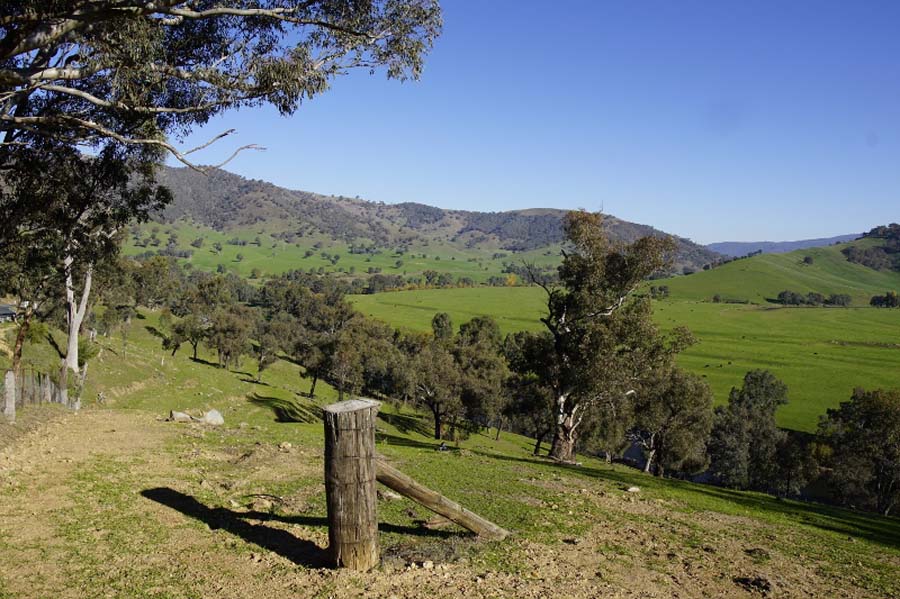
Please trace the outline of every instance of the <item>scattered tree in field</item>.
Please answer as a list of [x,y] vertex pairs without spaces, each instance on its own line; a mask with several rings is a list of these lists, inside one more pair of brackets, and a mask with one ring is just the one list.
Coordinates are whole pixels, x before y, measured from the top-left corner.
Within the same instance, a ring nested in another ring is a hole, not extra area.
[[820,422],[819,433],[829,450],[825,462],[830,469],[828,478],[838,493],[838,497],[848,505],[876,511],[886,516],[895,513],[900,501],[900,390],[882,390],[870,391],[856,390],[849,401],[841,403],[838,409],[829,409]]
[[895,308],[900,307],[900,296],[894,291],[889,291],[883,296],[873,296],[870,301],[870,305],[874,307],[889,308]]
[[778,407],[787,403],[787,387],[770,372],[763,370],[754,370],[746,374],[742,389],[732,388],[727,405],[717,407],[709,447],[712,474],[722,484],[735,488],[771,491],[777,487],[777,476],[776,459],[779,446],[784,442],[785,433],[778,428],[775,421],[775,413]]
[[672,240],[649,236],[629,245],[615,245],[609,241],[603,229],[601,215],[582,212],[569,212],[564,221],[564,229],[571,248],[564,253],[563,263],[559,268],[559,286],[536,280],[547,292],[547,316],[541,319],[547,329],[540,343],[553,348],[545,358],[548,366],[542,370],[545,385],[554,390],[555,414],[556,423],[551,450],[553,459],[572,461],[583,423],[624,401],[655,367],[654,360],[663,353],[655,349],[648,353],[641,351],[648,345],[656,345],[658,336],[650,320],[649,308],[637,304],[632,296],[642,281],[665,264],[665,254],[675,248]]
[[502,339],[499,327],[493,317],[481,316],[462,324],[458,334],[453,341],[453,355],[460,372],[461,398],[465,412],[465,416],[469,421],[485,425],[496,424],[499,433],[499,421],[503,413],[504,404],[506,400],[505,387],[509,372],[508,367],[502,353]]
[[444,312],[435,314],[435,315],[432,319],[431,326],[434,337],[441,342],[448,342],[453,338],[454,332],[451,318],[449,314]]
[[808,483],[815,479],[819,472],[819,467],[814,452],[817,446],[805,434],[794,431],[785,431],[785,436],[779,444],[776,453],[775,472],[773,478],[773,490],[776,495],[783,497],[798,496]]
[[234,305],[217,309],[210,317],[204,341],[208,347],[217,353],[219,366],[226,369],[230,367],[239,365],[241,356],[248,350],[254,317],[250,309],[239,305]]
[[401,347],[408,358],[404,380],[406,395],[412,398],[420,406],[430,411],[434,422],[434,439],[444,438],[444,425],[447,419],[462,410],[461,394],[461,376],[450,350],[449,344],[431,335],[410,335],[401,340]]
[[[43,248],[39,255],[52,262],[59,288],[60,299],[65,309],[67,340],[60,377],[63,394],[67,395],[67,382],[70,371],[78,375],[80,371],[78,353],[80,327],[89,313],[95,270],[101,262],[113,259],[118,251],[118,234],[131,220],[146,220],[151,211],[162,208],[172,197],[154,182],[152,168],[129,164],[127,157],[110,147],[91,157],[84,157],[74,148],[49,143],[38,147],[21,147],[16,150],[15,166],[4,173],[0,205],[9,210],[17,206],[28,206],[5,221],[15,221],[15,226],[1,246],[0,251],[9,258],[19,256],[13,250],[19,243]],[[0,154],[10,149],[0,147]]]
[[660,381],[647,392],[638,394],[634,406],[634,427],[630,435],[644,450],[646,460],[644,470],[662,476],[668,472],[698,473],[706,469],[708,462],[706,447],[713,421],[712,394],[708,386],[700,377],[675,368],[665,374]]

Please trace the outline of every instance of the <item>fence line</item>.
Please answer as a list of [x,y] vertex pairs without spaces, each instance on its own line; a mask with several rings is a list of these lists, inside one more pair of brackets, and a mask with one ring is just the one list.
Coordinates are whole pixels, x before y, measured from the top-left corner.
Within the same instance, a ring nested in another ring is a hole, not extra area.
[[[28,405],[37,405],[54,403],[68,405],[59,385],[47,374],[31,369],[22,369],[17,377],[12,376],[12,372],[7,371],[0,388],[0,396],[4,401],[4,412],[9,420],[14,420],[16,411]],[[12,382],[12,392],[7,388]]]

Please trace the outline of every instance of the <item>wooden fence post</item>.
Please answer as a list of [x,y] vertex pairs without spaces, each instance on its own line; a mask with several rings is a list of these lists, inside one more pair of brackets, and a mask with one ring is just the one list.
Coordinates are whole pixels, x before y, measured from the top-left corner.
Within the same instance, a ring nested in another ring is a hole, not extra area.
[[15,422],[16,404],[16,379],[13,371],[6,371],[4,379],[4,414],[10,422]]
[[335,566],[367,571],[379,563],[375,452],[375,426],[379,403],[371,400],[356,399],[337,403],[324,408],[325,448],[325,476],[327,511],[329,530],[329,552]]

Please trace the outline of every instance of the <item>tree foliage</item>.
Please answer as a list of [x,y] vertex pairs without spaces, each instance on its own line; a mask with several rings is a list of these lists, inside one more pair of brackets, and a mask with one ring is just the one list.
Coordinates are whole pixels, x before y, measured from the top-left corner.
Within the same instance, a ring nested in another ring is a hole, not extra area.
[[707,384],[699,377],[676,368],[669,371],[647,392],[638,394],[635,401],[634,412],[635,419],[631,438],[639,443],[644,450],[646,458],[645,471],[652,471],[661,476],[668,472],[695,474],[707,469],[708,461],[706,447],[713,421],[712,394]]
[[829,479],[843,502],[858,507],[875,510],[885,515],[894,513],[900,500],[900,390],[882,390],[870,391],[856,390],[849,401],[841,403],[838,409],[829,409],[820,422],[819,433],[830,450],[826,463],[830,468]]
[[122,144],[164,149],[187,164],[190,150],[179,150],[166,138],[183,135],[227,109],[271,104],[283,114],[291,114],[304,101],[325,92],[334,78],[354,68],[383,68],[391,79],[418,78],[422,71],[424,58],[441,30],[441,12],[436,0],[377,0],[363,2],[256,0],[224,2],[209,0],[198,1],[80,0],[73,1],[11,0],[5,3],[0,26],[0,132],[5,135],[0,148],[15,149],[47,139],[99,148]]
[[776,488],[777,476],[776,456],[779,447],[784,441],[785,433],[776,426],[775,413],[778,407],[787,403],[787,386],[767,370],[755,370],[747,373],[740,389],[732,388],[727,405],[717,407],[709,447],[712,474],[721,484],[735,488],[771,491]]

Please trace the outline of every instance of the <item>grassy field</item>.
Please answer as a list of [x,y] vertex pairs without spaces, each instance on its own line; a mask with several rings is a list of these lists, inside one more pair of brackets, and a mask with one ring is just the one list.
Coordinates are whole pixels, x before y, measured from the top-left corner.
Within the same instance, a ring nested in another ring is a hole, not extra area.
[[[707,379],[718,402],[725,402],[732,386],[739,386],[745,373],[756,368],[770,369],[790,387],[790,403],[779,410],[780,425],[799,430],[815,430],[820,414],[848,399],[854,387],[900,387],[900,311],[868,308],[782,308],[774,306],[719,304],[669,299],[654,302],[654,317],[663,329],[686,325],[698,337],[699,343],[685,352],[680,359],[682,365]],[[417,330],[429,330],[431,319],[436,312],[448,312],[457,325],[475,316],[487,314],[496,318],[504,332],[541,329],[540,317],[543,313],[543,291],[533,287],[514,288],[430,290],[388,293],[351,297],[357,308],[364,313],[395,325]]]
[[[448,244],[436,241],[427,246],[417,247],[402,255],[389,248],[380,248],[382,252],[372,255],[351,253],[349,245],[323,237],[306,237],[300,242],[290,244],[269,235],[264,228],[248,228],[222,232],[192,223],[181,221],[171,225],[152,223],[141,225],[138,240],[147,241],[154,232],[161,245],[142,247],[136,245],[133,235],[128,237],[124,249],[125,255],[136,255],[165,248],[170,234],[177,236],[176,249],[193,251],[193,256],[178,261],[197,269],[215,273],[220,264],[228,271],[247,277],[257,268],[262,276],[279,274],[294,269],[305,270],[323,268],[325,272],[364,274],[371,268],[381,269],[381,273],[406,276],[418,275],[427,270],[449,273],[455,277],[468,277],[478,283],[486,281],[489,277],[502,275],[503,261],[519,264],[524,261],[533,262],[538,265],[555,265],[559,259],[559,247],[519,253],[489,250],[461,250]],[[227,242],[235,238],[248,242],[245,246],[231,245]],[[189,245],[198,238],[203,238],[203,245],[199,248]],[[322,252],[339,257],[336,263],[322,256]],[[222,244],[221,253],[214,249],[215,242]],[[257,237],[261,240],[259,246],[254,243]],[[242,260],[237,259],[238,254],[243,256]]]
[[[301,395],[308,387],[294,364],[278,361],[257,385],[251,363],[230,372],[213,366],[207,353],[194,363],[185,349],[173,358],[151,333],[155,315],[136,320],[127,340],[101,338],[103,352],[92,361],[84,411],[76,417],[53,413],[47,426],[0,450],[0,562],[16,566],[0,569],[0,597],[305,597],[544,597],[564,589],[567,597],[621,596],[752,597],[747,581],[765,579],[779,596],[887,597],[900,595],[900,520],[653,477],[585,457],[580,467],[561,466],[530,456],[531,440],[510,434],[474,434],[449,452],[436,452],[426,417],[398,406],[383,405],[377,433],[378,450],[405,472],[515,533],[503,543],[480,543],[456,528],[435,530],[421,525],[430,515],[407,500],[379,502],[383,566],[370,574],[321,570],[327,541],[322,473],[322,428],[317,407],[334,399],[334,391],[321,383],[322,397],[312,402]],[[218,430],[159,421],[171,409],[198,411],[214,408],[223,412],[227,424]],[[28,347],[27,360],[45,369],[56,363],[46,346]],[[91,399],[102,390],[108,398],[102,407]]]

